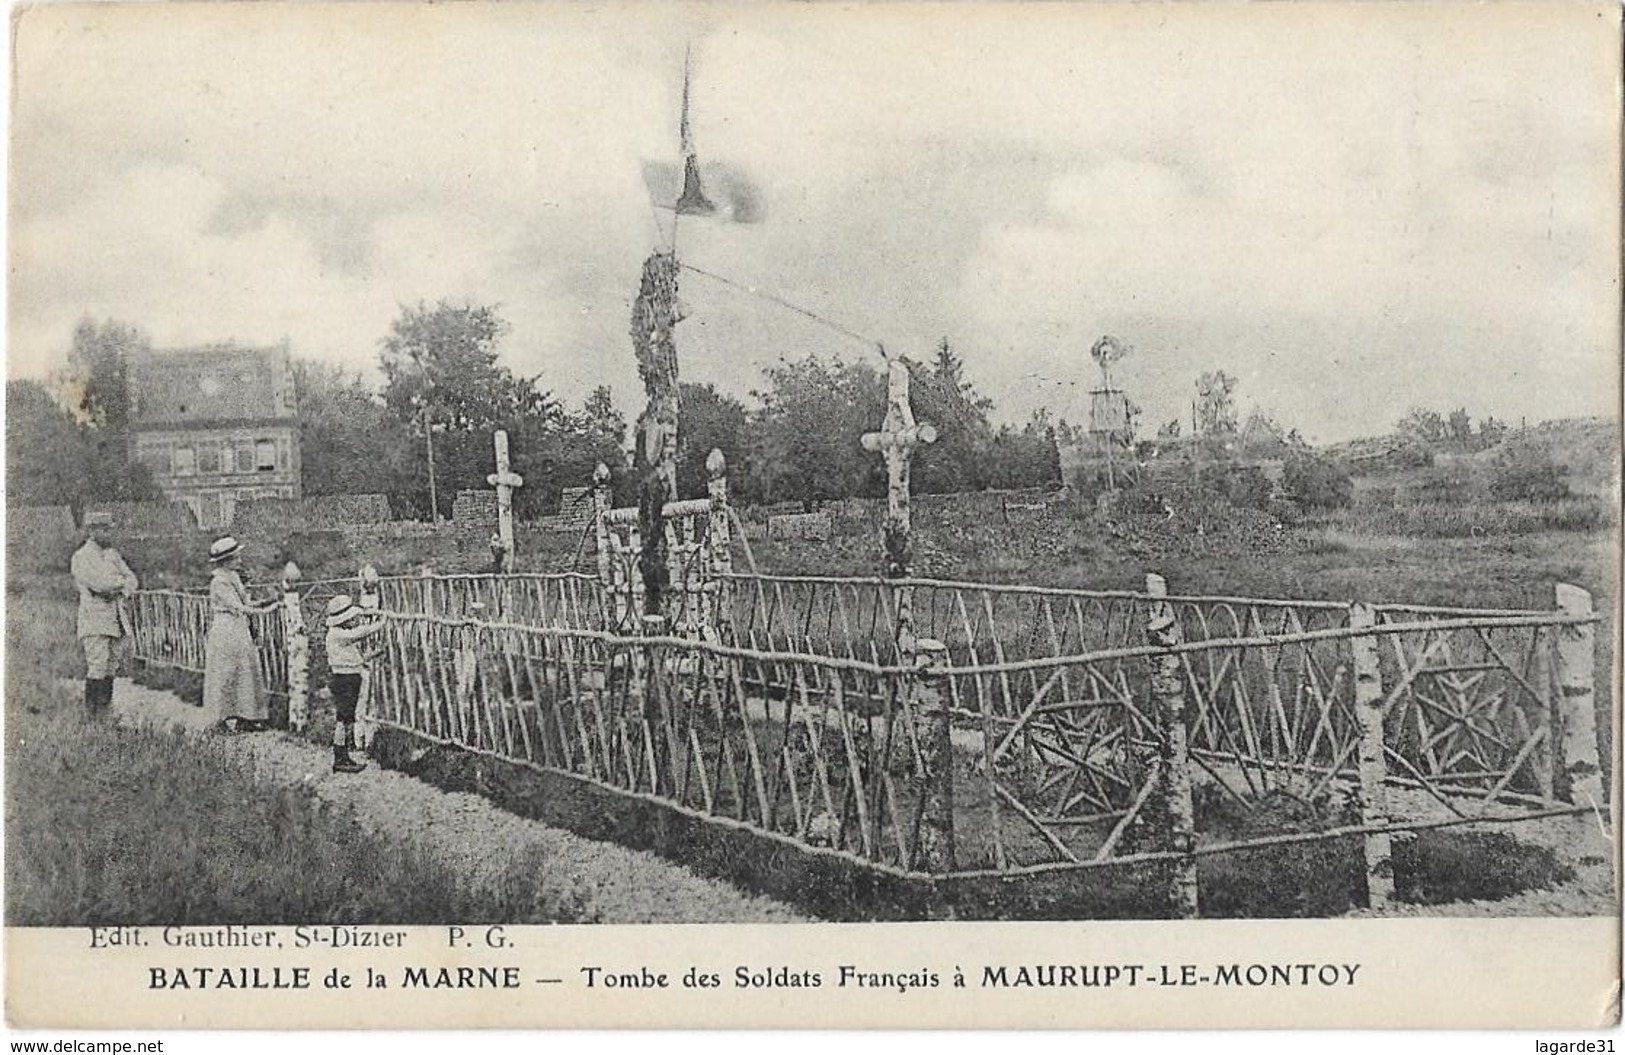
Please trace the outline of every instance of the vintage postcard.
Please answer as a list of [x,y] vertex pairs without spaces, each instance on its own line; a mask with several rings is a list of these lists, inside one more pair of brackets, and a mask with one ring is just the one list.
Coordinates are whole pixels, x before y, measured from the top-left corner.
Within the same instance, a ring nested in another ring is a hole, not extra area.
[[5,1009],[9,1029],[59,1037],[72,1030],[498,1028],[1611,1029],[1619,1018],[1620,7],[1603,4],[56,3],[12,9],[5,511]]

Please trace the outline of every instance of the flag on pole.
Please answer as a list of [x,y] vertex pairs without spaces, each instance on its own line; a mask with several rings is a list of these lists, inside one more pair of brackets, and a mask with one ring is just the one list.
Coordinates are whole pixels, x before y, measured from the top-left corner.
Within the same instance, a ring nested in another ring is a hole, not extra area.
[[761,195],[753,181],[735,166],[717,163],[700,164],[694,143],[690,119],[691,67],[689,56],[685,55],[679,134],[682,168],[666,162],[644,161],[643,172],[646,186],[656,206],[672,209],[677,215],[711,217],[734,223],[757,223],[763,218]]

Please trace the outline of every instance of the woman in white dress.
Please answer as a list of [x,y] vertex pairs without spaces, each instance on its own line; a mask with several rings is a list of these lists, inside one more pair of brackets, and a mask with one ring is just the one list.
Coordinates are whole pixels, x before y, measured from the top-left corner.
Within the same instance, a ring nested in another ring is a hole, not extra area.
[[260,674],[256,648],[250,631],[249,616],[268,609],[253,604],[236,568],[241,545],[228,535],[212,543],[208,560],[212,567],[210,590],[211,621],[205,645],[204,707],[219,719],[227,732],[256,731],[267,728],[269,713],[267,695]]

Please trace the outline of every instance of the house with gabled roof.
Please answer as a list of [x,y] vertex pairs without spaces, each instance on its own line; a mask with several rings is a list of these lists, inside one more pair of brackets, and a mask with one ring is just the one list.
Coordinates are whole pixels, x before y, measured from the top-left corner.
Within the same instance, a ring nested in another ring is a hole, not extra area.
[[166,497],[190,506],[201,527],[229,529],[237,502],[255,499],[301,497],[301,461],[297,407],[288,344],[265,347],[245,347],[229,343],[190,348],[138,353],[129,359],[127,376],[132,458],[145,465]]

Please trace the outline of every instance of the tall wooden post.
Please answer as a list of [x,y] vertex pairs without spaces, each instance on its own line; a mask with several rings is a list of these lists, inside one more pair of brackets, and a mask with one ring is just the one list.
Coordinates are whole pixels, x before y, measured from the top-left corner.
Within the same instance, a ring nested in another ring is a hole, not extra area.
[[309,642],[302,609],[302,602],[296,587],[301,577],[300,568],[291,561],[286,564],[282,574],[282,615],[285,632],[284,636],[288,674],[288,722],[290,730],[302,733],[308,724],[309,686],[308,674],[309,660]]
[[487,476],[488,483],[495,487],[498,499],[498,534],[501,545],[498,571],[507,572],[512,570],[515,547],[512,506],[513,490],[523,485],[523,478],[510,470],[508,435],[505,430],[496,430],[494,436],[496,472]]
[[596,563],[602,599],[602,615],[606,626],[618,625],[617,603],[612,572],[612,551],[609,520],[613,499],[610,469],[601,461],[596,467],[593,474],[594,529],[597,559]]
[[[1197,918],[1200,912],[1196,862],[1194,805],[1189,772],[1189,753],[1183,694],[1184,681],[1180,654],[1170,652],[1154,657],[1151,686],[1163,735],[1161,779],[1169,818],[1169,849],[1184,856],[1175,864],[1171,893],[1172,910],[1181,918]],[[1159,574],[1146,575],[1146,592],[1152,598],[1146,622],[1150,643],[1158,648],[1172,648],[1182,644],[1182,631],[1172,605],[1166,599],[1166,580]]]
[[936,876],[950,874],[955,866],[954,788],[950,703],[943,672],[948,662],[947,648],[941,641],[920,638],[916,643],[915,676],[910,696],[922,770],[921,819],[914,868]]
[[[1562,724],[1561,749],[1568,801],[1602,810],[1603,798],[1595,719],[1595,623],[1586,622],[1558,627],[1556,652],[1557,684]],[[1556,603],[1564,615],[1591,618],[1594,614],[1592,595],[1578,586],[1560,583],[1556,587]]]
[[720,449],[712,449],[706,460],[710,504],[706,539],[709,610],[706,615],[706,625],[716,632],[719,640],[729,640],[725,629],[732,621],[731,579],[732,565],[730,512],[728,504],[727,462]]
[[[1377,644],[1374,636],[1350,637],[1354,674],[1355,715],[1359,730],[1359,822],[1364,827],[1383,827],[1390,820],[1387,801],[1381,674]],[[1372,832],[1365,835],[1364,850],[1370,908],[1379,908],[1388,904],[1394,892],[1391,836],[1385,832]],[[1352,629],[1369,631],[1375,626],[1375,612],[1368,604],[1355,603],[1350,609],[1349,622]]]
[[[364,750],[369,747],[373,736],[374,726],[370,716],[373,676],[371,662],[365,664],[353,732],[355,745]],[[358,589],[356,599],[357,607],[374,612],[380,608],[379,575],[375,567],[367,562],[358,571]]]

